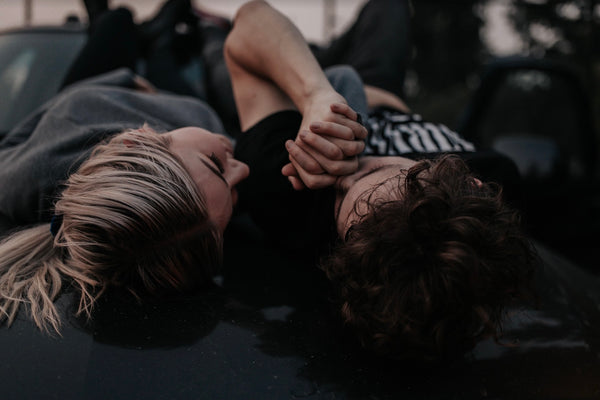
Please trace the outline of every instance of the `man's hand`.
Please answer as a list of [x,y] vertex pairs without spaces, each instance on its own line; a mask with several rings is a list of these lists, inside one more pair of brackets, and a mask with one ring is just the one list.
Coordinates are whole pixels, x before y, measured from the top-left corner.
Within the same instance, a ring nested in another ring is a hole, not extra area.
[[358,121],[358,114],[345,103],[335,102],[326,107],[327,112],[323,113],[323,107],[320,111],[313,111],[311,115],[321,115],[323,119],[310,121],[309,115],[305,113],[303,120],[303,126],[308,122],[308,130],[301,129],[295,141],[287,141],[286,146],[290,156],[290,163],[283,167],[282,172],[290,181],[296,190],[300,190],[306,187],[313,189],[326,187],[333,184],[338,176],[350,174],[356,171],[358,164],[357,156],[364,150],[364,140],[367,134],[366,128]]
[[142,92],[149,93],[153,94],[158,92],[157,91],[156,89],[148,80],[138,75],[133,76],[134,88],[135,89]]

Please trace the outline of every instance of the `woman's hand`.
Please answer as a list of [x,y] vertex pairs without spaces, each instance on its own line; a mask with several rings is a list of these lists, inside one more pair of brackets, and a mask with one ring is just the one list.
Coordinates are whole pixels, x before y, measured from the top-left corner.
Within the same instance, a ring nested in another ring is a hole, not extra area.
[[[322,188],[333,184],[338,176],[354,173],[358,166],[357,156],[364,150],[364,140],[367,134],[366,128],[360,123],[358,114],[344,102],[335,102],[327,105],[324,113],[323,106],[317,111],[312,105],[309,112],[305,112],[301,129],[295,141],[288,141],[286,145],[290,158],[290,163],[283,167],[282,172],[290,181],[297,191],[306,187],[313,189]],[[311,116],[317,116],[322,119],[311,120]],[[308,123],[308,129],[303,128]]]
[[142,77],[138,75],[133,76],[134,88],[135,89],[141,92],[148,93],[157,93],[156,89],[149,81]]

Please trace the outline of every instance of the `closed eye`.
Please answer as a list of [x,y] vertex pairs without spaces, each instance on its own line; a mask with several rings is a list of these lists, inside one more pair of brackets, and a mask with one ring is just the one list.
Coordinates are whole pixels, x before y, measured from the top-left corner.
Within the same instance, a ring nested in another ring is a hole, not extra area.
[[211,153],[211,154],[209,157],[209,158],[215,165],[221,174],[223,174],[225,171],[224,167],[221,161],[216,155],[215,153]]

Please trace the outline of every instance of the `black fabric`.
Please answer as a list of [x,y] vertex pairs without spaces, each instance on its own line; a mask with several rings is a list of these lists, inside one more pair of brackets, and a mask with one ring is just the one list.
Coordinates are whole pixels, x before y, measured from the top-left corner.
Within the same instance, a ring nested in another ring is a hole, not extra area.
[[477,148],[463,137],[443,124],[426,121],[418,114],[408,114],[390,107],[379,107],[370,111],[367,120],[364,124],[368,131],[365,150],[362,155],[379,156],[401,156],[417,160],[425,158],[432,159],[444,154],[455,154],[463,159],[476,177],[485,182],[493,182],[502,186],[505,200],[518,209],[522,207],[522,179],[517,166],[509,157],[495,150],[488,148]]
[[250,169],[250,177],[237,186],[240,196],[239,211],[247,211],[259,227],[278,245],[292,251],[302,251],[307,256],[318,256],[336,236],[334,218],[334,206],[335,196],[334,189],[310,190],[295,191],[286,177],[281,174],[281,168],[288,163],[288,154],[285,148],[286,139],[295,139],[302,118],[299,112],[290,110],[276,113],[264,119],[241,135],[236,144],[235,157],[249,165]]
[[89,34],[86,44],[72,64],[63,81],[62,88],[75,82],[101,74],[122,67],[135,70],[136,62],[140,56],[140,44],[131,12],[123,7],[114,10],[103,12],[95,23],[93,32]]
[[364,154],[380,156],[403,156],[414,153],[465,152],[475,151],[475,146],[466,140],[443,124],[426,121],[419,115],[404,113],[389,107],[379,107],[369,112],[365,126],[369,133]]
[[407,0],[370,0],[364,5],[352,26],[342,35],[334,40],[327,47],[311,46],[314,54],[323,68],[337,64],[347,64],[356,69],[363,80],[365,84],[385,89],[403,98],[403,90],[405,74],[405,68],[409,61],[411,53],[410,26],[410,8]]
[[[195,80],[189,80],[184,77],[185,58],[183,54],[194,51],[198,45],[196,31],[186,35],[177,35],[173,29],[176,21],[192,18],[191,9],[184,0],[167,2],[155,18],[140,25],[135,24],[131,11],[122,7],[103,12],[97,19],[90,30],[86,43],[70,67],[62,84],[63,88],[76,82],[120,68],[127,68],[143,76],[157,88],[172,93],[195,97],[205,100],[206,96],[201,66],[191,72],[198,75]],[[156,31],[149,34],[150,29]],[[183,46],[185,50],[179,48]]]

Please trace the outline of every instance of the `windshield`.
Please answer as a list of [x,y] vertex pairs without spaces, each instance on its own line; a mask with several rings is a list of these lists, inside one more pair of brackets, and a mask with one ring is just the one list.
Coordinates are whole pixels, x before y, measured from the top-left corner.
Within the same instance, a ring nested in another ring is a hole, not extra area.
[[[63,77],[85,39],[85,34],[81,32],[33,32],[7,33],[0,35],[0,97],[0,136],[6,133],[18,122],[54,95],[58,90]],[[52,39],[47,38],[52,33]]]

